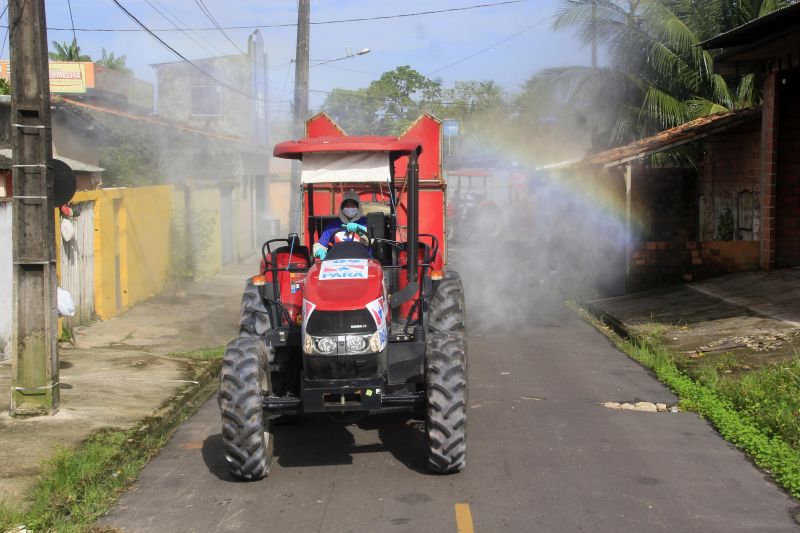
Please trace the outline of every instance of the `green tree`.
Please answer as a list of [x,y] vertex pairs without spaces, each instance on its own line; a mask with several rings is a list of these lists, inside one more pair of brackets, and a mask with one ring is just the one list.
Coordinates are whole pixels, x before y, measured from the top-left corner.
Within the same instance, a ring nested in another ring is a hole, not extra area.
[[96,63],[111,69],[119,71],[125,74],[132,75],[132,70],[126,66],[127,56],[125,55],[116,56],[113,52],[108,53],[105,48],[102,48],[102,56],[100,60],[96,61]]
[[336,89],[329,94],[322,108],[347,131],[354,134],[399,134],[406,128],[424,111],[434,108],[441,100],[442,89],[439,83],[430,79],[408,66],[402,66],[383,74],[366,88],[355,90]]
[[5,95],[10,95],[11,93],[11,88],[10,81],[6,79],[2,78],[0,78],[0,94]]
[[597,109],[611,110],[609,123],[604,136],[607,144],[629,141],[684,122],[690,119],[726,110],[757,105],[759,96],[754,75],[726,78],[713,72],[713,55],[698,46],[702,40],[788,4],[788,0],[753,0],[742,2],[725,0],[562,0],[553,25],[556,30],[573,30],[588,44],[596,34],[598,42],[608,48],[608,66],[594,70],[589,67],[568,67],[544,71],[538,75],[548,81],[552,91],[564,95],[567,101]]
[[54,52],[49,52],[48,55],[51,60],[60,61],[87,62],[91,62],[92,60],[90,56],[81,54],[80,48],[74,38],[69,44],[65,41],[61,43],[52,40],[52,44],[56,51]]

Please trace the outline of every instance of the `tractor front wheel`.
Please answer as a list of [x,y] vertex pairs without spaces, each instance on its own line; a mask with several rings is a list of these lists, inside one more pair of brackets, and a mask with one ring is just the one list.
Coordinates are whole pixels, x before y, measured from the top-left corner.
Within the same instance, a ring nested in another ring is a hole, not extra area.
[[222,418],[222,437],[225,454],[231,473],[236,478],[246,480],[259,480],[268,474],[272,462],[273,436],[271,430],[271,420],[265,420],[263,413],[262,396],[270,392],[270,374],[268,370],[267,349],[262,340],[254,337],[239,337],[228,344],[225,352],[221,374],[221,385],[219,393],[219,402]]
[[426,366],[427,409],[426,428],[427,466],[433,472],[444,474],[459,472],[465,466],[466,458],[467,388],[467,364],[465,340],[462,334],[430,331],[428,339]]
[[260,294],[257,286],[253,284],[252,280],[248,278],[242,297],[240,316],[240,337],[261,337],[271,326],[269,315]]
[[434,295],[431,299],[429,319],[429,326],[432,331],[444,333],[457,333],[463,335],[466,329],[465,300],[462,282],[459,273],[448,269],[439,284]]

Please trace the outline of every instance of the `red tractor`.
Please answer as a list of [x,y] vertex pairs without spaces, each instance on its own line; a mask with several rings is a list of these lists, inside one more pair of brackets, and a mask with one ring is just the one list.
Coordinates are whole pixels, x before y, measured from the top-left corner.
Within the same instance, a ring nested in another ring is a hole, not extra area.
[[[287,415],[322,414],[350,424],[368,415],[404,411],[424,419],[428,469],[438,473],[456,473],[466,465],[467,372],[464,294],[459,274],[446,268],[445,216],[446,208],[445,184],[441,172],[441,121],[425,114],[401,137],[347,137],[324,113],[308,121],[306,139],[280,143],[273,148],[275,157],[301,160],[303,232],[264,243],[260,273],[247,281],[243,296],[239,337],[229,343],[224,356],[219,397],[225,455],[233,476],[248,481],[267,476],[272,460],[274,419]],[[359,238],[331,244],[323,261],[309,253],[325,227],[335,221],[344,194],[358,195],[367,222]]]

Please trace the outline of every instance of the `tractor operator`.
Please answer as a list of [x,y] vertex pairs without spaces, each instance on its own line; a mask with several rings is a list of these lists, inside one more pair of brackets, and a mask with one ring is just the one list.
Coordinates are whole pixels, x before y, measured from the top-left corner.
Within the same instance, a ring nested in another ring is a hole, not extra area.
[[358,240],[368,247],[367,228],[367,220],[362,211],[358,193],[351,189],[343,194],[339,212],[339,220],[335,220],[329,223],[320,236],[319,240],[313,246],[313,255],[321,260],[325,258],[329,248],[334,244],[338,242]]

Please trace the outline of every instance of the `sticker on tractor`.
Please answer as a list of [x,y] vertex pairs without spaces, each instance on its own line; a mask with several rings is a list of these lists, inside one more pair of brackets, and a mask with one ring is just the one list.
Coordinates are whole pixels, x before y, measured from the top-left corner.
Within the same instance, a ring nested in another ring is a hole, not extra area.
[[305,299],[303,301],[303,314],[302,312],[303,322],[302,327],[304,332],[305,331],[308,319],[316,307],[316,305],[309,301]]
[[334,260],[322,261],[319,277],[319,281],[338,279],[368,279],[368,261],[365,259],[338,259]]
[[377,327],[380,328],[384,326],[386,316],[386,312],[384,303],[384,299],[385,298],[381,297],[368,303],[366,306],[375,321]]
[[300,290],[301,284],[305,282],[305,277],[306,277],[305,273],[294,273],[293,271],[290,275],[290,285],[291,293],[294,294]]

